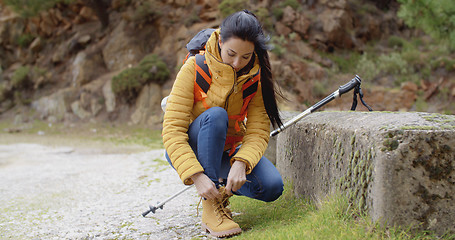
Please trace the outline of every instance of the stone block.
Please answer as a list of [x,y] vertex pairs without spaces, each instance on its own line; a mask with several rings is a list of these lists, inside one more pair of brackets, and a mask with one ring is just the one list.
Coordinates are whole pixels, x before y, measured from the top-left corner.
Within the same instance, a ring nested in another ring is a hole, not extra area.
[[373,220],[392,226],[412,227],[412,229],[429,230],[441,235],[447,232],[455,234],[455,116],[429,113],[379,112],[318,112],[308,116],[278,135],[277,141],[276,166],[284,178],[292,181],[295,193],[310,199],[316,200],[335,192],[340,192],[347,195],[351,202],[369,214]]

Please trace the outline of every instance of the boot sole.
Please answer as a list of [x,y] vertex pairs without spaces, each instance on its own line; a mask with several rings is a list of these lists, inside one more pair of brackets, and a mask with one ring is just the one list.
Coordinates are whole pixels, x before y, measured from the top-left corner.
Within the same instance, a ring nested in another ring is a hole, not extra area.
[[202,230],[210,233],[212,236],[221,238],[222,237],[226,237],[236,235],[241,233],[242,231],[242,229],[241,228],[237,228],[226,230],[227,231],[216,232],[212,230],[204,223],[202,223]]

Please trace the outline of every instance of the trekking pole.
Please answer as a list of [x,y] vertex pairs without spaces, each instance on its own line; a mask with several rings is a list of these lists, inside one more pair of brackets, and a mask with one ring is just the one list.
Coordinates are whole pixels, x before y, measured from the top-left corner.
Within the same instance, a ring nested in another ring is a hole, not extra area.
[[[304,117],[310,114],[331,101],[345,93],[355,89],[354,94],[353,102],[351,110],[355,110],[357,103],[357,94],[359,94],[360,99],[363,105],[368,108],[369,112],[373,110],[363,101],[363,94],[360,87],[361,81],[360,77],[357,74],[353,79],[347,83],[339,87],[340,88],[322,100],[312,106],[306,110],[285,123],[280,128],[276,129],[270,133],[270,137],[272,137],[283,131],[285,129],[294,124],[300,120]],[[149,205],[150,209],[142,214],[143,218],[144,217],[151,212],[154,213],[158,209],[163,209],[164,204],[169,201],[176,197],[187,190],[192,187],[192,185],[186,187],[156,206],[150,206]],[[164,112],[166,105],[166,103],[168,96],[161,101],[161,106]]]
[[357,106],[357,101],[356,94],[359,94],[362,104],[367,107],[369,111],[373,111],[363,100],[363,94],[360,87],[361,81],[360,77],[357,74],[353,79],[344,85],[340,86],[339,89],[334,92],[325,98],[304,111],[296,116],[285,123],[280,127],[271,132],[270,137],[272,137],[283,131],[285,129],[294,124],[300,120],[304,117],[315,111],[329,102],[345,93],[351,91],[349,90],[355,89],[354,96],[353,104],[350,110],[355,110],[356,104]]
[[165,201],[160,202],[159,201],[157,206],[149,206],[150,209],[142,213],[143,218],[144,217],[150,213],[150,212],[155,213],[156,210],[159,209],[163,209],[164,204],[170,201],[179,195],[191,188],[194,185],[189,185],[191,186],[187,186],[178,192],[164,200]]

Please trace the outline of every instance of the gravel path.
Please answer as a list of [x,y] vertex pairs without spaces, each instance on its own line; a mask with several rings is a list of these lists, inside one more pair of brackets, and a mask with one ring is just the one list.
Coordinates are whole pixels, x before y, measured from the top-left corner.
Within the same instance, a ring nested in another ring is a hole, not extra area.
[[177,174],[167,163],[164,157],[164,150],[130,153],[104,153],[95,149],[82,149],[67,147],[53,147],[35,144],[0,145],[0,239],[204,239],[208,237],[200,230],[200,217],[196,216],[196,207],[199,200],[195,188],[192,188],[165,205],[163,210],[158,210],[155,214],[151,213],[144,218],[141,213],[147,210],[149,204],[153,205],[184,188]]

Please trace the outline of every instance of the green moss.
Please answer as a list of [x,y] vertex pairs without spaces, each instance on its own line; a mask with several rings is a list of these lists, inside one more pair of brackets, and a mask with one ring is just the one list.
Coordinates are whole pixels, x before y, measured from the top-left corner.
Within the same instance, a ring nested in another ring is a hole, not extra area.
[[437,113],[433,113],[435,114],[427,115],[422,116],[426,121],[438,123],[455,123],[455,116],[451,115],[446,115]]
[[397,149],[404,133],[405,132],[401,129],[397,130],[395,130],[386,132],[384,135],[384,140],[382,143],[383,147],[380,149],[383,151],[392,151]]
[[[345,166],[345,171],[343,175],[335,180],[335,186],[337,190],[345,194],[349,200],[349,202],[355,206],[359,206],[362,212],[366,213],[369,209],[367,200],[368,198],[368,188],[373,180],[372,170],[373,170],[374,147],[370,147],[364,154],[361,149],[352,150],[350,153],[348,158],[344,160],[347,164],[341,164],[341,166]],[[351,138],[351,143],[355,144],[355,134]],[[335,149],[336,154],[340,154],[339,149]],[[343,162],[342,156],[339,161]]]
[[441,128],[434,126],[404,126],[399,128],[402,130],[438,130]]

